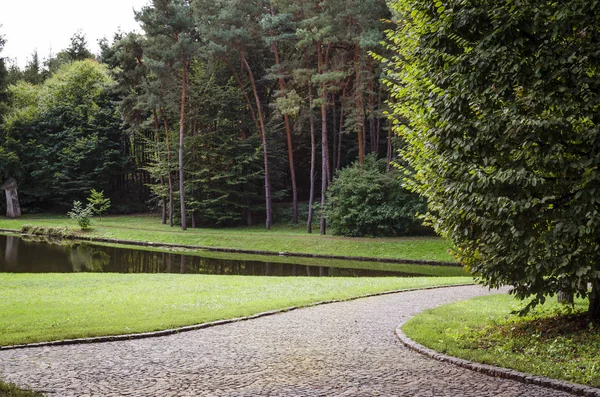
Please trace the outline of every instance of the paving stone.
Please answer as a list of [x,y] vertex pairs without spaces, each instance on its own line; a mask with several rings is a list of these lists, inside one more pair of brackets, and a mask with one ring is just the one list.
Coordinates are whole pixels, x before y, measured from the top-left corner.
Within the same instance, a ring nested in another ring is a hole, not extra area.
[[441,304],[487,294],[486,290],[476,286],[466,286],[394,294],[308,308],[260,318],[162,337],[127,341],[32,348],[0,351],[0,379],[47,392],[54,396],[127,396],[355,396],[449,396],[558,397],[570,394],[533,385],[492,377],[428,358],[403,347],[394,335],[394,329],[416,313]]

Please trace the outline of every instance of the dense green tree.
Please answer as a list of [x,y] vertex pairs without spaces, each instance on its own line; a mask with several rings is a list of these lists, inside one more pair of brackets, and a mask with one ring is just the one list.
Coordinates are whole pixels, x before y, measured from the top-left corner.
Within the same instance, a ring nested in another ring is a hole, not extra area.
[[28,60],[23,71],[22,75],[22,79],[29,83],[34,84],[40,84],[44,80],[44,76],[41,63],[40,62],[37,50],[36,49]]
[[95,58],[89,49],[85,34],[82,30],[78,30],[71,36],[69,48],[59,51],[56,55],[50,54],[48,58],[44,62],[44,69],[42,73],[45,79],[57,72],[60,67],[64,65],[72,62]]
[[8,85],[8,72],[6,64],[6,59],[2,56],[2,51],[6,42],[3,35],[0,34],[0,122],[1,121],[5,108],[7,101],[7,94],[6,89]]
[[[285,68],[291,63],[284,57],[285,53],[281,49],[285,43],[290,52],[295,48],[287,43],[295,38],[294,29],[293,16],[289,13],[276,12],[273,0],[270,0],[269,7],[270,12],[262,17],[261,25],[265,33],[265,41],[270,45],[274,55],[274,60],[273,71],[276,76],[279,90],[278,94],[281,99],[295,92],[287,93],[287,78],[289,79],[290,71]],[[284,121],[286,136],[288,159],[288,163],[290,175],[293,214],[292,223],[298,224],[298,199],[292,133],[293,128],[291,117],[294,115],[295,111],[290,112],[280,108]]]
[[94,58],[93,54],[89,51],[86,37],[82,30],[78,30],[78,31],[74,33],[70,39],[70,46],[63,52],[67,54],[70,61],[79,61]]
[[154,55],[155,59],[166,65],[171,73],[181,72],[179,76],[175,76],[180,80],[179,140],[178,144],[179,172],[179,189],[181,217],[181,226],[182,230],[187,230],[187,218],[185,196],[184,161],[184,142],[186,127],[186,107],[189,67],[197,47],[198,36],[195,30],[192,14],[191,1],[187,0],[154,0],[150,5],[143,7],[141,11],[136,14],[136,19],[141,22],[143,28],[149,38],[148,44],[152,47],[149,53]]
[[217,62],[211,65],[195,61],[190,71],[190,122],[193,126],[190,142],[188,188],[189,206],[192,210],[192,220],[206,226],[223,226],[240,224],[246,212],[251,210],[252,203],[260,202],[261,172],[260,140],[257,135],[246,136],[239,119],[246,104],[236,83],[222,72],[227,66]]
[[258,84],[254,66],[250,57],[255,54],[264,57],[265,49],[261,34],[260,21],[263,12],[269,9],[266,0],[243,1],[239,0],[222,0],[216,1],[194,0],[196,25],[200,34],[206,41],[206,52],[217,57],[230,65],[243,92],[244,84],[233,66],[232,55],[236,57],[242,68],[242,73],[247,74],[254,99],[253,104],[247,96],[246,97],[248,107],[253,117],[262,141],[264,173],[265,207],[266,217],[265,224],[268,231],[272,224],[272,191],[269,167],[269,149],[264,104]]
[[412,188],[427,197],[429,205],[428,221],[439,233],[455,241],[457,258],[488,286],[511,285],[513,294],[522,299],[533,295],[530,307],[561,291],[574,293],[589,298],[589,317],[600,321],[600,204],[598,197],[600,186],[600,51],[600,2],[587,0],[551,1],[474,0],[462,1],[397,0],[393,3],[398,16],[398,29],[390,35],[390,44],[397,54],[388,64],[395,103],[394,110],[400,132],[409,144],[403,154],[413,168]]
[[120,128],[121,122],[110,94],[110,86],[114,83],[105,67],[92,60],[87,60],[65,65],[41,85],[35,86],[23,81],[9,88],[12,103],[2,125],[5,131],[2,148],[12,161],[2,164],[2,172],[6,177],[11,176],[18,180],[23,201],[33,207],[63,206],[75,199],[83,199],[92,188],[104,190],[108,193],[113,190],[112,181],[128,158],[120,150],[121,133]]

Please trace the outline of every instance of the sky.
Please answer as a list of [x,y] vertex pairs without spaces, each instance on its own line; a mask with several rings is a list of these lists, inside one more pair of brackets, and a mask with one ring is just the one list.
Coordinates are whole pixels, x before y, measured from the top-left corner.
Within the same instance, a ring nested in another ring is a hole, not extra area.
[[6,41],[4,48],[0,53],[0,57],[12,59],[16,59],[18,66],[23,67],[36,48],[41,61],[47,58],[50,53],[55,54],[69,46],[71,38],[79,29],[85,34],[90,51],[95,54],[100,52],[96,41],[106,36],[111,41],[114,34],[119,28],[125,32],[139,30],[139,26],[134,17],[133,9],[138,10],[150,2],[147,0],[0,0],[0,33]]

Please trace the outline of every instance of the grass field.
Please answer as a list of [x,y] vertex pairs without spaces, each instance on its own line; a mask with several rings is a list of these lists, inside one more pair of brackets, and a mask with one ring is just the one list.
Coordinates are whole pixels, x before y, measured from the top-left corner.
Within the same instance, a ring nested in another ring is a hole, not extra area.
[[44,394],[35,391],[22,389],[12,384],[7,384],[1,381],[0,382],[0,397],[42,397]]
[[553,302],[522,318],[509,313],[524,304],[507,295],[494,295],[451,304],[432,309],[409,320],[403,327],[403,331],[412,339],[432,349],[454,356],[473,361],[514,369],[531,374],[540,375],[596,387],[600,387],[600,326],[589,325],[585,316],[577,311],[586,309],[587,301],[576,301],[575,312],[570,314],[568,310]]
[[[380,238],[348,238],[305,233],[304,226],[275,226],[268,232],[261,226],[254,227],[219,229],[190,229],[183,231],[179,228],[161,224],[159,217],[151,215],[139,215],[137,216],[125,216],[105,217],[101,220],[94,219],[91,229],[84,234],[88,236],[140,241],[145,241],[213,247],[268,251],[385,258],[392,258],[454,262],[453,257],[447,252],[451,245],[445,240],[435,237]],[[36,226],[77,228],[76,223],[65,216],[24,216],[15,220],[0,218],[0,229],[9,229],[18,230],[25,224],[31,224]]]
[[0,274],[0,345],[9,345],[61,339],[152,331],[254,314],[260,312],[294,306],[302,306],[325,300],[346,299],[366,294],[402,289],[469,283],[473,280],[467,277],[409,278],[330,278],[219,276],[164,274],[116,274],[112,273],[44,274]]

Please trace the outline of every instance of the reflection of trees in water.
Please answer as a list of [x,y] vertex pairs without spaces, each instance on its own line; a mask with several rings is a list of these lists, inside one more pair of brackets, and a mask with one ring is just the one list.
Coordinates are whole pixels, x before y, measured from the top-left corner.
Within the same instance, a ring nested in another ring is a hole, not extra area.
[[102,272],[110,263],[111,258],[109,254],[101,250],[85,244],[78,244],[71,247],[70,254],[70,259],[73,271],[74,272],[88,271],[89,272]]
[[39,238],[35,240],[24,240],[17,236],[8,236],[0,235],[0,271],[21,272],[83,272],[158,273],[216,274],[225,275],[282,276],[339,277],[414,276],[419,274],[409,275],[381,270],[375,270],[344,268],[247,260],[219,259],[168,252],[156,252],[117,247],[99,246],[80,242],[67,244],[54,240],[41,243]]
[[17,265],[18,261],[18,250],[20,238],[13,236],[6,236],[6,240],[5,253],[4,257],[7,265],[12,267]]

